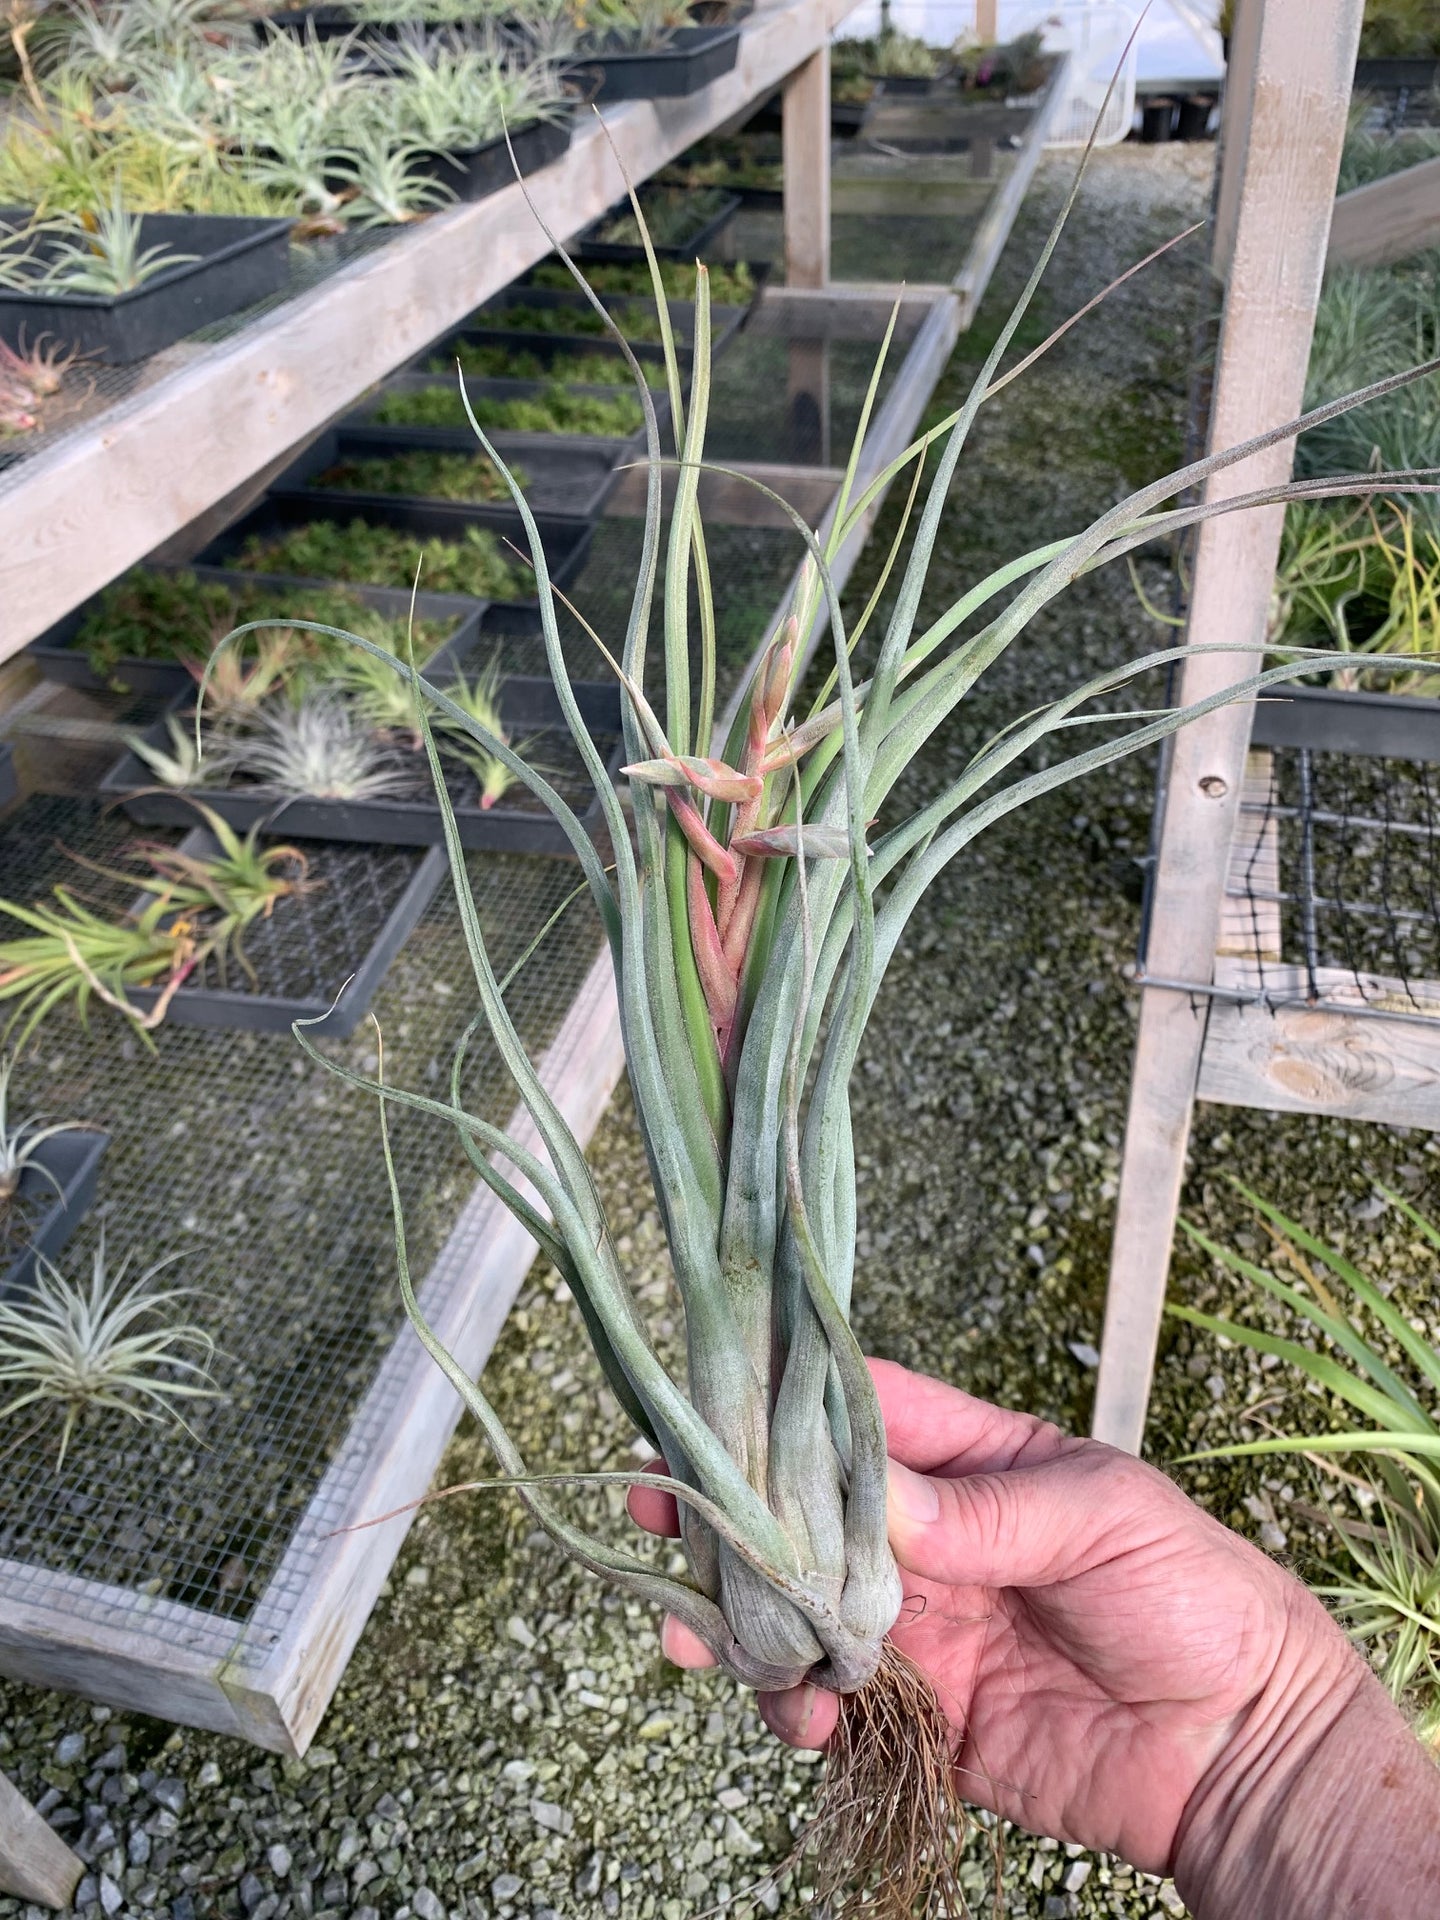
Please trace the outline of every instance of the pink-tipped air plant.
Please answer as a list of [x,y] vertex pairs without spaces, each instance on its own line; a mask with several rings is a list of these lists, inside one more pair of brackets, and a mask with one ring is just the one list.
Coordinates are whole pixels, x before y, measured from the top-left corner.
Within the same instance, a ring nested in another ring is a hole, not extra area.
[[[612,1391],[668,1469],[647,1479],[679,1502],[688,1574],[675,1578],[571,1520],[556,1493],[569,1479],[522,1457],[482,1391],[427,1327],[413,1292],[392,1169],[401,1287],[412,1323],[487,1435],[502,1474],[553,1540],[583,1565],[681,1620],[741,1683],[773,1690],[812,1680],[842,1695],[847,1782],[834,1782],[819,1874],[833,1894],[848,1882],[874,1916],[964,1911],[951,1865],[957,1804],[944,1717],[925,1684],[886,1647],[902,1594],[886,1531],[886,1434],[870,1376],[849,1324],[857,1205],[847,1088],[868,1017],[909,916],[929,883],[988,826],[1031,799],[1157,742],[1194,716],[1337,658],[1294,650],[1232,691],[1181,710],[1095,712],[1095,703],[1188,652],[1174,646],[1088,680],[995,737],[958,777],[909,817],[892,803],[900,776],[992,664],[1079,575],[1211,514],[1298,497],[1393,491],[1424,476],[1355,475],[1176,507],[1209,475],[1414,376],[1398,376],[1142,488],[1074,535],[1022,553],[924,624],[918,612],[958,459],[1058,238],[1059,222],[963,405],[861,487],[859,462],[890,339],[883,342],[827,539],[790,514],[806,559],[786,619],[755,663],[729,735],[716,738],[716,660],[709,562],[697,499],[711,383],[708,279],[697,276],[688,408],[653,251],[650,255],[680,454],[666,527],[658,416],[632,356],[650,447],[644,544],[627,629],[617,646],[634,837],[570,687],[543,545],[523,495],[472,414],[476,436],[510,487],[526,529],[555,695],[603,810],[615,854],[607,869],[570,805],[501,737],[400,661],[443,733],[465,732],[536,795],[565,831],[602,920],[614,962],[628,1072],[685,1315],[687,1376],[668,1372],[640,1315],[585,1158],[524,1050],[488,952],[428,723],[426,737],[482,1016],[543,1141],[544,1156],[462,1107],[458,1059],[448,1101],[414,1093],[330,1061],[346,1079],[454,1126],[481,1177],[523,1223],[572,1289]],[[938,454],[908,546],[891,550],[899,588],[862,680],[851,663],[880,595],[847,630],[829,564],[894,479],[919,475],[930,448]],[[663,683],[651,702],[645,661],[662,552]],[[827,630],[834,664],[817,696],[804,695],[809,650]],[[1064,748],[1047,766],[1023,768],[1031,748],[1050,739]],[[541,1205],[522,1195],[501,1160],[531,1184]]]

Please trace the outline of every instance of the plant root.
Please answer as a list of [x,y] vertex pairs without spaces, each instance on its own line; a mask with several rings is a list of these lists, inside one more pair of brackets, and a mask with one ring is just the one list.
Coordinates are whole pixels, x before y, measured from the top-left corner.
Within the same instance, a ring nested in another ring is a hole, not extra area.
[[[961,1920],[971,1912],[959,1880],[959,1858],[966,1833],[975,1823],[958,1790],[954,1760],[954,1732],[930,1682],[916,1666],[887,1642],[876,1674],[861,1690],[840,1697],[840,1718],[826,1748],[825,1772],[816,1807],[798,1850],[812,1857],[817,1909],[834,1920]],[[1000,1882],[997,1825],[995,1871],[997,1894]]]

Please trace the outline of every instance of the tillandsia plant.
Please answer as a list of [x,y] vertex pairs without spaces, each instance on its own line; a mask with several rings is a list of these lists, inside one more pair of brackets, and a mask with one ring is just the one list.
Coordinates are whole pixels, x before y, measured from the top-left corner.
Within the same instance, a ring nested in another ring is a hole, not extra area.
[[60,1189],[54,1175],[36,1156],[46,1141],[74,1129],[74,1123],[46,1121],[34,1115],[12,1122],[10,1115],[11,1081],[15,1063],[12,1055],[0,1056],[0,1210],[8,1208],[19,1190],[22,1179],[28,1170],[49,1183],[59,1195]]
[[[624,635],[593,636],[620,676],[634,836],[572,691],[543,542],[522,492],[513,490],[527,539],[555,696],[609,829],[613,868],[547,778],[412,667],[394,663],[423,693],[422,721],[481,1013],[535,1127],[544,1155],[461,1105],[462,1042],[447,1100],[409,1091],[333,1059],[334,1072],[381,1097],[453,1125],[482,1178],[523,1223],[572,1289],[615,1397],[668,1465],[665,1474],[595,1476],[668,1490],[679,1502],[688,1575],[677,1578],[572,1522],[553,1489],[578,1476],[548,1475],[522,1456],[484,1394],[425,1323],[409,1274],[403,1217],[391,1167],[401,1291],[417,1332],[486,1433],[503,1475],[551,1537],[580,1563],[679,1618],[741,1682],[770,1689],[817,1681],[845,1702],[821,1811],[820,1900],[849,1884],[870,1914],[964,1912],[953,1863],[959,1805],[947,1718],[927,1683],[886,1645],[902,1592],[886,1535],[886,1433],[871,1378],[849,1323],[857,1208],[847,1085],[884,973],[923,890],[987,827],[1030,800],[1158,741],[1191,718],[1313,668],[1326,655],[1297,655],[1189,708],[1111,712],[1106,699],[1187,652],[1171,647],[1077,685],[982,746],[964,773],[907,817],[894,798],[906,769],[993,663],[1080,574],[1209,515],[1307,494],[1367,491],[1379,476],[1275,486],[1227,500],[1169,506],[1213,474],[1325,417],[1329,409],[1189,465],[1132,494],[1076,534],[1021,553],[927,622],[918,613],[958,462],[979,408],[1035,357],[998,371],[1060,234],[1058,223],[962,407],[866,478],[860,462],[891,336],[882,345],[826,539],[782,503],[805,551],[789,613],[757,659],[728,728],[717,728],[717,644],[709,560],[698,504],[710,389],[710,314],[706,274],[697,275],[693,369],[688,406],[659,273],[650,252],[680,458],[666,528],[659,416],[636,368],[648,435],[647,506],[638,575]],[[579,861],[613,954],[628,1073],[685,1316],[686,1379],[668,1373],[644,1326],[585,1157],[526,1052],[486,947],[428,715],[501,759],[555,818]],[[847,627],[829,569],[883,491],[904,475],[910,489],[904,525],[860,618]],[[834,664],[814,695],[804,691],[809,641],[828,631]],[[890,575],[899,580],[883,630],[870,635]],[[540,1205],[522,1194],[492,1152],[532,1185]],[[1025,761],[1042,742],[1062,749],[1046,766]],[[505,462],[477,423],[477,439],[504,475]],[[663,676],[650,674],[653,611]],[[863,641],[870,666],[861,679],[851,655]],[[928,451],[938,452],[916,517]]]
[[[1275,1264],[1288,1266],[1294,1278],[1285,1281],[1182,1221],[1189,1239],[1234,1275],[1260,1288],[1326,1344],[1318,1348],[1179,1303],[1169,1306],[1171,1315],[1236,1344],[1283,1361],[1343,1406],[1342,1425],[1302,1434],[1282,1433],[1186,1456],[1194,1460],[1303,1454],[1359,1493],[1362,1519],[1330,1506],[1327,1516],[1345,1549],[1351,1566],[1317,1591],[1345,1616],[1356,1639],[1383,1648],[1382,1678],[1398,1703],[1411,1697],[1418,1706],[1421,1737],[1440,1747],[1440,1349],[1349,1259],[1238,1182],[1237,1190],[1255,1208],[1275,1244]],[[1400,1195],[1382,1188],[1382,1196],[1413,1229],[1424,1261],[1432,1263],[1440,1246],[1440,1229]],[[1359,1478],[1339,1465],[1354,1458],[1372,1466],[1374,1478]]]
[[94,294],[109,298],[133,291],[163,273],[194,262],[196,255],[167,251],[163,245],[141,248],[142,216],[125,210],[119,180],[115,181],[109,206],[101,206],[87,216],[58,212],[22,236],[32,243],[0,260],[0,285],[20,293]]

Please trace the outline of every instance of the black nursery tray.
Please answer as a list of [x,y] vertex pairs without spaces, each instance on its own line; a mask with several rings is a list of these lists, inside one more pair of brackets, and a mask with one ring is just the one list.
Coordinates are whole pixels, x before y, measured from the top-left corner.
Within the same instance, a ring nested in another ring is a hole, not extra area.
[[[487,528],[527,552],[525,529],[517,512],[508,508],[361,495],[345,497],[344,519],[400,528],[422,540],[433,536],[456,541],[469,526]],[[274,535],[311,521],[336,519],[308,490],[295,493],[272,493],[207,547],[198,558],[198,566],[229,568],[251,534]],[[571,517],[535,514],[553,584],[566,585],[584,562],[593,532],[592,522]],[[250,577],[272,584],[368,586],[376,584],[320,579],[316,577],[259,571]],[[538,597],[512,603],[486,602],[486,606],[508,607],[514,615],[538,614]],[[463,603],[462,596],[446,595],[451,604]]]
[[[741,207],[742,201],[738,194],[727,192],[722,203],[681,242],[653,246],[657,259],[689,264],[725,230]],[[573,257],[580,261],[631,263],[644,262],[647,257],[643,245],[638,242],[606,242],[596,237],[610,220],[631,212],[628,201],[617,203],[582,233],[579,241],[571,250]]]
[[37,1255],[54,1263],[74,1230],[93,1204],[101,1160],[110,1142],[108,1133],[76,1125],[43,1141],[22,1174],[15,1198],[25,1217],[35,1221],[23,1247],[0,1275],[0,1301],[29,1288],[35,1277]]
[[1407,695],[1314,687],[1280,685],[1267,690],[1255,703],[1252,742],[1254,746],[1287,747],[1397,759],[1434,764],[1440,763],[1440,700]]
[[[614,466],[629,442],[590,437],[497,432],[490,437],[499,455],[524,473],[526,500],[535,513],[594,518],[612,482]],[[274,484],[275,493],[300,493],[331,517],[341,517],[359,501],[373,504],[411,498],[427,503],[427,496],[380,493],[317,484],[326,471],[347,459],[392,456],[419,451],[452,451],[483,457],[483,449],[469,427],[441,429],[341,425],[322,436]],[[431,496],[428,503],[451,504]]]
[[[258,791],[207,789],[191,796],[155,789],[139,756],[128,751],[107,773],[98,790],[142,826],[191,824],[199,801],[242,832],[263,823],[267,832],[304,839],[378,846],[440,847],[444,825],[423,757],[416,755],[416,794],[361,802],[298,798],[278,806],[274,796]],[[603,828],[604,812],[569,734],[555,688],[548,678],[509,675],[501,682],[500,705],[512,738],[522,745],[525,756],[575,810],[592,836]],[[462,844],[471,849],[573,858],[573,848],[548,811],[522,784],[511,788],[492,808],[482,810],[475,799],[475,777],[458,767],[448,785]],[[612,685],[572,683],[577,706],[613,783],[623,758],[619,689]],[[162,720],[146,736],[158,744],[166,730]]]
[[477,201],[511,184],[518,177],[527,177],[566,154],[572,136],[572,121],[568,113],[561,121],[536,121],[511,132],[509,147],[502,136],[477,149],[451,154],[436,153],[428,156],[417,167],[464,202]]
[[[137,657],[119,662],[109,682],[94,672],[77,640],[88,615],[103,599],[103,589],[56,623],[30,645],[26,653],[47,680],[86,690],[101,690],[109,684],[154,697],[170,698],[194,683],[185,665],[174,660]],[[413,601],[416,619],[451,620],[454,627],[429,658],[467,651],[477,635],[485,604],[450,595],[419,592]],[[400,619],[411,612],[411,593],[406,589],[345,584],[361,603]],[[242,590],[293,581],[245,571],[193,566],[162,570],[188,573]]]
[[[312,1034],[343,1039],[355,1030],[396,954],[416,925],[447,872],[447,855],[438,847],[419,855],[401,848],[376,849],[311,843],[303,848],[315,890],[279,900],[269,918],[257,921],[246,933],[243,949],[256,978],[252,981],[233,952],[223,976],[212,958],[173,994],[165,1018],[170,1026],[287,1033],[295,1019],[320,1019]],[[218,846],[206,828],[192,828],[178,844],[185,853],[212,855]],[[156,1005],[160,989],[131,989],[130,1002],[144,1012]],[[131,911],[149,904],[153,896],[140,895]]]
[[739,27],[732,25],[680,28],[664,48],[643,53],[601,47],[589,52],[571,68],[571,76],[592,99],[601,102],[677,97],[692,94],[733,70],[738,56]]
[[[288,278],[290,221],[234,216],[143,214],[139,242],[142,251],[160,245],[168,252],[198,254],[194,261],[162,271],[132,291],[114,296],[0,291],[0,338],[13,347],[48,336],[53,346],[107,363],[129,363],[149,357],[194,331],[282,290]],[[27,210],[0,209],[0,229],[29,224]]]

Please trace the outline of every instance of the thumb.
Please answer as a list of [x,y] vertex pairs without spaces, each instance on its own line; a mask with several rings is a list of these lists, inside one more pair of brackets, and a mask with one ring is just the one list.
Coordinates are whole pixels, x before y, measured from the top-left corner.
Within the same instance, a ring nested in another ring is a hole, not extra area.
[[891,1547],[900,1566],[919,1577],[951,1585],[1032,1586],[1047,1585],[1073,1571],[1076,1509],[1085,1503],[1071,1476],[1050,1465],[954,1478],[921,1475],[892,1459],[888,1464],[888,1528]]

